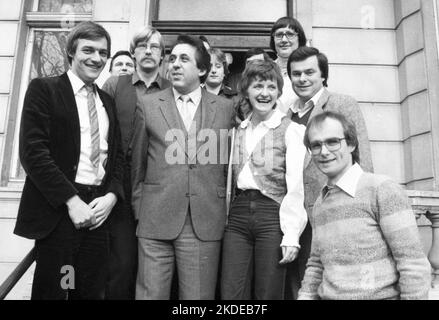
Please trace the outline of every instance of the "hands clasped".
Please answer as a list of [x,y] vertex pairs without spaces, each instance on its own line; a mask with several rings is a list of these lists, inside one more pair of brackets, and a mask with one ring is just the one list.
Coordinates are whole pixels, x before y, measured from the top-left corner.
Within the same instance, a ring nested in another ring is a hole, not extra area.
[[92,230],[99,228],[106,220],[110,214],[113,208],[117,201],[115,194],[110,192],[104,196],[96,198],[91,202],[88,205],[76,195],[67,201],[67,205],[70,218],[72,221],[76,229],[84,228],[88,228]]

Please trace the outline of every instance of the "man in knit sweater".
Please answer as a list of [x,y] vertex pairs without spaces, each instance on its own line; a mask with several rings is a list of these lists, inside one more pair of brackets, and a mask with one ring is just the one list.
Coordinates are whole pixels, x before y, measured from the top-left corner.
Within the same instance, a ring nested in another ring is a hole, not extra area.
[[342,115],[331,112],[325,112],[311,119],[305,132],[304,143],[312,155],[314,163],[329,179],[316,202],[310,219],[313,231],[311,253],[298,299],[427,299],[430,286],[430,265],[422,249],[415,219],[405,192],[399,185],[385,176],[364,172],[359,165],[358,141],[355,126]]

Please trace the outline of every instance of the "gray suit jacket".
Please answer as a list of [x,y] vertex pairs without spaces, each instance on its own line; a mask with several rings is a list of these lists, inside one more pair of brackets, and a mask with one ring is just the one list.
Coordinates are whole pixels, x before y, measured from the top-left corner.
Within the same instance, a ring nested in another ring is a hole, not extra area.
[[[197,126],[197,141],[188,141],[189,136],[184,127],[174,100],[172,88],[161,91],[141,98],[137,104],[133,138],[130,145],[132,156],[132,179],[133,191],[132,198],[135,215],[139,222],[136,236],[150,239],[165,240],[175,239],[181,231],[190,205],[192,221],[195,233],[202,241],[214,241],[222,238],[226,220],[225,205],[225,177],[227,158],[227,133],[231,126],[233,111],[232,101],[209,93],[203,90],[200,106],[201,110],[201,125]],[[205,159],[208,154],[208,163],[200,161],[200,157]],[[225,150],[226,154],[221,157],[221,152]],[[198,135],[202,129],[211,129],[201,131],[202,136]],[[181,155],[178,159],[174,155]]]
[[[356,126],[359,143],[360,164],[364,171],[373,172],[373,167],[370,147],[367,130],[363,116],[356,100],[349,96],[330,92],[325,88],[323,93],[314,107],[311,112],[310,119],[314,116],[325,111],[331,111],[343,114],[346,118],[351,120]],[[323,187],[327,183],[327,178],[315,165],[311,160],[311,156],[307,153],[304,166],[304,177],[305,207],[309,216],[312,212],[313,206]]]

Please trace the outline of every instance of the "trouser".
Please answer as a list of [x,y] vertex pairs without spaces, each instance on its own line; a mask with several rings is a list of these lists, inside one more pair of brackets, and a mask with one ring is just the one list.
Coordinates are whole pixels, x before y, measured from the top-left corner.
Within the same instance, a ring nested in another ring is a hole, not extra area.
[[[35,242],[36,254],[36,262],[31,299],[36,300],[51,300],[104,299],[105,281],[107,275],[108,253],[108,231],[106,222],[100,227],[94,230],[86,228],[77,230],[66,211],[55,229],[45,238]],[[74,184],[79,192],[79,196],[84,202],[89,203],[94,199],[103,195],[99,187]]]
[[105,299],[112,300],[133,300],[135,297],[135,285],[137,270],[137,248],[136,223],[130,205],[126,203],[120,203],[120,204],[109,219],[108,227],[109,229],[109,271],[106,283],[106,288]]
[[309,220],[300,238],[299,243],[301,247],[297,258],[292,262],[287,265],[287,271],[286,286],[285,299],[292,300],[296,300],[298,296],[298,292],[301,286],[301,283],[304,277],[305,272],[306,268],[306,264],[310,255],[311,248],[312,234],[312,229]]
[[139,261],[136,285],[136,299],[155,300],[168,300],[170,297],[171,287],[175,266],[177,270],[179,300],[214,300],[217,277],[219,256],[221,241],[201,241],[196,235],[193,228],[189,209],[182,231],[175,240],[159,240],[139,238]]
[[264,196],[258,190],[247,190],[240,193],[233,201],[225,233],[223,245],[221,287],[221,297],[225,300],[244,300],[255,299],[260,300],[271,299],[280,300],[284,298],[286,270],[285,266],[280,266],[279,262],[282,258],[282,250],[280,246],[283,235],[280,228],[279,215],[279,204],[273,200]]

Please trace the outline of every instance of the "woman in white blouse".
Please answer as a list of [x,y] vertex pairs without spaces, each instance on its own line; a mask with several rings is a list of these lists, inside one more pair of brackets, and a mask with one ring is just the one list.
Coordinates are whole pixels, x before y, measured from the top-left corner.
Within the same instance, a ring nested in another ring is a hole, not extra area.
[[278,108],[282,111],[286,113],[298,98],[294,91],[293,92],[292,84],[287,72],[287,61],[292,52],[301,46],[305,46],[307,41],[303,28],[298,20],[291,17],[282,17],[275,22],[271,30],[270,41],[270,48],[277,54],[277,58],[275,61],[278,65],[280,67],[284,82],[283,92],[278,102]]
[[252,112],[237,128],[233,149],[232,182],[233,186],[232,201],[223,243],[223,257],[221,283],[221,297],[228,300],[241,299],[283,299],[284,293],[286,270],[285,265],[295,259],[299,250],[299,238],[307,222],[307,215],[304,208],[303,167],[305,148],[302,142],[305,128],[291,121],[280,111],[276,108],[276,101],[282,93],[283,79],[278,65],[272,61],[255,60],[249,63],[242,76],[241,89],[242,94],[249,102]]

